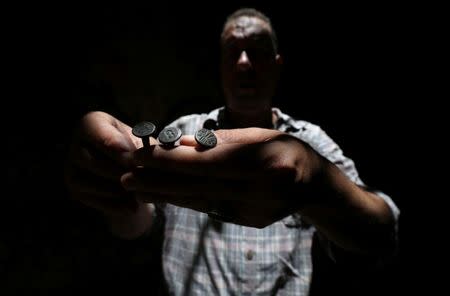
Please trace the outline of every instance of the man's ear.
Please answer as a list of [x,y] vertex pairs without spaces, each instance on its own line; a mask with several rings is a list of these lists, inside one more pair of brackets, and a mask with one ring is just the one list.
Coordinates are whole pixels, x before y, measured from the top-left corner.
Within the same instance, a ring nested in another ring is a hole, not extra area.
[[275,58],[276,64],[280,66],[283,64],[283,59],[281,55],[279,54],[277,54]]

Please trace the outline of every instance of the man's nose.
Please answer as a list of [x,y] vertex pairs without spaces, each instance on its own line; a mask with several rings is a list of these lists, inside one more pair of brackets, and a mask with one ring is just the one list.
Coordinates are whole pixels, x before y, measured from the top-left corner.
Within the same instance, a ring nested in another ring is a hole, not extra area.
[[243,71],[245,71],[251,68],[252,66],[247,54],[246,51],[242,51],[237,62],[237,64],[238,70]]

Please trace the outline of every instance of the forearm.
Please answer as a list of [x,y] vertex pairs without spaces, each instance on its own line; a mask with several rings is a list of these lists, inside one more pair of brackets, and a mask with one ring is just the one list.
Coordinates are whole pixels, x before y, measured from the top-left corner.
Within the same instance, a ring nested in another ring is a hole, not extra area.
[[334,165],[325,160],[324,168],[322,172],[313,183],[311,193],[312,200],[316,200],[319,202],[311,202],[301,207],[301,214],[332,242],[345,250],[368,254],[377,254],[392,251],[395,247],[395,219],[389,207],[383,199],[374,194],[364,190],[350,180]]
[[115,215],[113,216],[109,215],[105,215],[106,221],[110,230],[113,235],[123,239],[132,240],[143,236],[148,233],[151,228],[153,223],[154,215],[155,208],[153,204],[147,203],[142,203],[137,208],[136,212],[132,214],[120,215]]

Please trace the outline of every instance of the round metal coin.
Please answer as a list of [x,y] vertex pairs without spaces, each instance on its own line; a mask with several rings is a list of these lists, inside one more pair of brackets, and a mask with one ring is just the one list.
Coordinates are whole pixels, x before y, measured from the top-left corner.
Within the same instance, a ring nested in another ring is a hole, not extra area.
[[209,148],[215,147],[217,143],[217,139],[215,135],[212,131],[205,128],[202,128],[195,133],[195,139],[197,142],[198,143],[204,147]]
[[150,122],[144,121],[146,122],[142,122],[135,125],[132,130],[133,135],[134,135],[137,137],[143,138],[144,137],[148,137],[151,135],[152,135],[156,128],[154,124]]
[[203,127],[204,128],[211,130],[216,130],[218,125],[216,121],[212,119],[208,119],[204,122]]
[[159,142],[165,145],[172,145],[177,141],[179,140],[182,134],[181,130],[179,128],[173,127],[166,127],[160,132],[158,138]]

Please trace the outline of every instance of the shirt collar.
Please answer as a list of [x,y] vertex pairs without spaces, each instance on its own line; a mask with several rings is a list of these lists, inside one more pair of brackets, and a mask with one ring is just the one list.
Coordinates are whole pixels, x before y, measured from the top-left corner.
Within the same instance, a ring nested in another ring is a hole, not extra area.
[[[294,119],[290,116],[282,112],[279,108],[273,107],[272,110],[277,116],[277,120],[275,124],[274,129],[285,131],[289,130],[290,131],[295,130],[297,131],[301,129],[303,125],[298,121]],[[206,119],[210,119],[216,121],[219,125],[223,124],[225,108],[226,107],[222,106],[213,110],[208,114]]]

